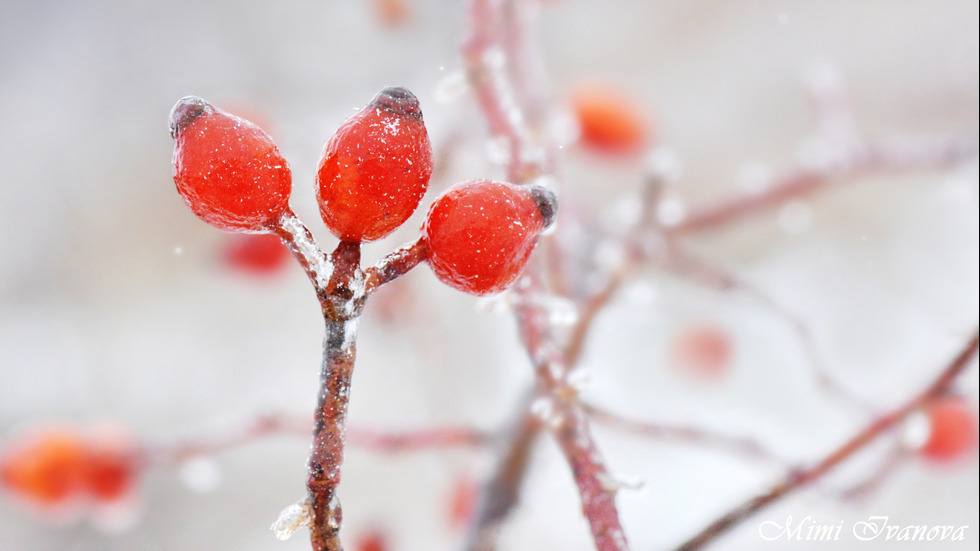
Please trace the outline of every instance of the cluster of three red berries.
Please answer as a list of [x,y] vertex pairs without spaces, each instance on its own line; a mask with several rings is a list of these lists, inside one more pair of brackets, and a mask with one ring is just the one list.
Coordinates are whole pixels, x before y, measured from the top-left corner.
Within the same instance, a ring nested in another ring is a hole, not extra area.
[[[341,125],[326,145],[317,170],[317,199],[322,219],[331,232],[344,242],[365,242],[384,238],[405,222],[417,208],[426,191],[433,168],[432,149],[417,98],[403,87],[384,88],[369,104]],[[270,232],[290,213],[288,204],[292,185],[290,168],[270,136],[257,126],[195,97],[184,97],[173,108],[170,119],[171,134],[175,141],[173,172],[178,191],[192,211],[204,221],[220,229],[235,232]],[[464,292],[481,295],[502,291],[520,275],[541,231],[553,222],[556,210],[555,196],[549,189],[484,180],[473,180],[450,187],[431,205],[421,230],[428,252],[426,259],[440,280]]]

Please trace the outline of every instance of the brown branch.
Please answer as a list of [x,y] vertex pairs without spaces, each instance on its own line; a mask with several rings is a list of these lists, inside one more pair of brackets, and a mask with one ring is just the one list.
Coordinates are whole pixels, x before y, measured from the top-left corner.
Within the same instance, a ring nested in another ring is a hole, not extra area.
[[422,235],[414,241],[387,255],[371,267],[365,270],[366,286],[366,293],[371,294],[381,286],[403,275],[428,258],[428,245]]
[[695,210],[682,221],[668,230],[673,235],[688,234],[717,228],[777,206],[790,199],[805,196],[833,184],[874,175],[914,170],[931,170],[949,167],[976,157],[978,146],[976,140],[948,139],[936,141],[918,141],[914,143],[885,143],[867,144],[855,147],[844,155],[838,163],[822,169],[802,168],[790,172],[774,181],[773,185],[759,193],[726,198]]
[[519,409],[520,419],[509,435],[492,475],[482,486],[478,503],[468,533],[464,549],[468,551],[492,551],[496,549],[497,535],[503,522],[507,519],[519,500],[520,488],[525,478],[533,445],[541,429],[541,424],[536,417],[530,414],[531,399],[525,399]]
[[956,379],[970,364],[980,345],[980,333],[975,331],[966,344],[928,387],[900,406],[878,417],[844,443],[811,467],[793,473],[766,493],[752,498],[716,520],[692,538],[678,547],[676,551],[692,551],[701,548],[715,540],[742,521],[789,494],[813,483],[844,461],[893,428],[910,414],[948,391]]

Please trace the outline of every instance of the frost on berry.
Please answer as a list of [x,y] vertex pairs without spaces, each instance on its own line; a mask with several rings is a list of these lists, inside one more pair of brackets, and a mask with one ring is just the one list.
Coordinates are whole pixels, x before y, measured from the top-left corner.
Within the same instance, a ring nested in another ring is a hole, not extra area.
[[542,230],[553,220],[557,205],[553,193],[544,188],[524,188],[505,183],[486,180],[476,180],[454,185],[435,201],[428,212],[423,228],[430,252],[429,263],[436,276],[445,283],[461,291],[477,295],[486,295],[500,292],[512,284],[522,272]]
[[270,136],[253,123],[218,109],[201,98],[185,97],[177,102],[170,114],[170,132],[175,141],[173,161],[173,174],[177,189],[192,212],[206,222],[222,230],[237,232],[265,232],[271,223],[287,209],[291,188],[291,171]]
[[326,145],[317,170],[317,198],[321,216],[332,233],[342,240],[357,242],[377,240],[391,233],[414,212],[426,191],[432,170],[432,149],[417,98],[407,89],[391,86],[380,91],[373,101],[341,125]]

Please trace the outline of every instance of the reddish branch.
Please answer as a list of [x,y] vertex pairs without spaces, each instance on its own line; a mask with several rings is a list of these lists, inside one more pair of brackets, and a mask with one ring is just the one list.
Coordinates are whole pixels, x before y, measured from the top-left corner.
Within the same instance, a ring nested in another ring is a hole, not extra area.
[[520,418],[514,428],[510,431],[493,473],[481,491],[471,524],[464,549],[468,551],[493,551],[496,547],[496,539],[501,525],[518,502],[521,485],[525,477],[532,448],[537,436],[541,429],[541,423],[536,417],[528,414],[533,396],[523,402],[520,412]]
[[791,172],[775,180],[771,186],[759,193],[726,198],[708,206],[696,209],[681,222],[669,229],[671,234],[677,235],[697,232],[717,228],[767,209],[773,208],[790,199],[805,196],[830,185],[866,176],[950,167],[978,156],[977,141],[949,139],[914,143],[881,143],[858,146],[845,153],[838,163],[821,169],[803,168]]
[[898,407],[878,417],[836,449],[812,466],[793,473],[766,493],[752,498],[716,520],[699,533],[679,547],[676,551],[694,551],[714,541],[742,521],[789,494],[817,481],[834,468],[898,425],[911,413],[922,408],[950,391],[954,382],[967,368],[977,353],[980,342],[980,333],[974,332],[966,344],[928,387]]
[[608,426],[635,434],[662,440],[671,440],[691,444],[711,447],[752,458],[784,465],[787,461],[779,457],[757,441],[750,438],[734,436],[698,427],[662,423],[646,422],[629,419],[593,405],[585,403],[584,407],[589,416],[596,421]]
[[[569,368],[564,351],[557,348],[547,309],[535,296],[544,293],[539,264],[528,268],[524,280],[515,287],[518,306],[515,311],[523,343],[535,368],[538,399],[550,404],[549,418],[544,421],[568,462],[578,488],[584,514],[589,524],[598,551],[627,551],[628,546],[615,503],[615,488],[592,435],[587,418],[575,391],[566,381]],[[513,2],[496,3],[489,0],[470,0],[469,33],[463,45],[463,54],[469,79],[493,138],[504,141],[508,147],[507,179],[516,184],[523,184],[550,172],[549,146],[535,141],[528,123],[529,112],[536,102],[526,94],[532,87],[522,85],[514,79],[530,78],[519,60],[531,55],[526,46],[520,10]]]

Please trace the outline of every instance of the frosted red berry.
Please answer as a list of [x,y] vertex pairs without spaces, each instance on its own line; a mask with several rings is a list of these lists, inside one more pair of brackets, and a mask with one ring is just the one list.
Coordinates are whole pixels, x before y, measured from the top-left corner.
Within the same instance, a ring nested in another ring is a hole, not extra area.
[[194,214],[206,222],[222,230],[237,232],[264,232],[287,209],[291,188],[291,171],[271,137],[251,122],[220,110],[201,98],[185,97],[178,101],[170,114],[170,132],[175,141],[173,161],[173,175],[178,191]]
[[929,424],[929,437],[920,450],[925,457],[931,460],[939,462],[947,462],[955,460],[975,451],[978,444],[978,423],[977,410],[964,399],[957,397],[947,397],[937,401],[930,406],[926,412]]
[[369,104],[345,122],[330,139],[326,145],[317,170],[317,197],[321,216],[332,233],[342,240],[360,242],[379,239],[391,233],[414,212],[426,191],[433,167],[431,146],[417,98],[408,90],[398,87],[384,88]]
[[439,196],[429,210],[422,230],[429,247],[429,263],[436,276],[443,282],[461,291],[477,295],[485,295],[500,292],[512,284],[523,270],[542,230],[549,225],[555,216],[556,202],[554,194],[549,190],[539,187],[519,187],[511,184],[487,180],[474,180],[455,185]]

